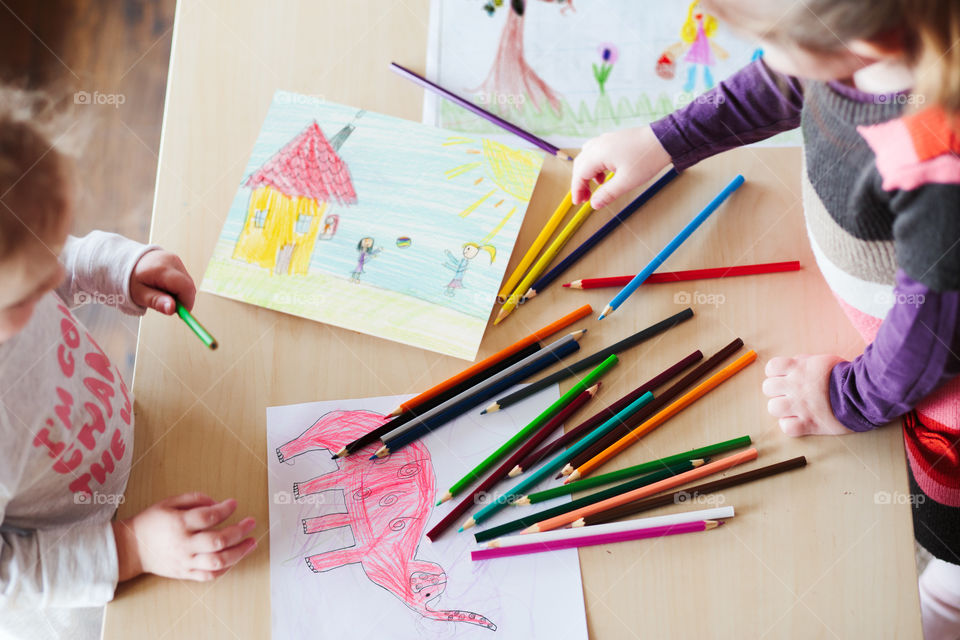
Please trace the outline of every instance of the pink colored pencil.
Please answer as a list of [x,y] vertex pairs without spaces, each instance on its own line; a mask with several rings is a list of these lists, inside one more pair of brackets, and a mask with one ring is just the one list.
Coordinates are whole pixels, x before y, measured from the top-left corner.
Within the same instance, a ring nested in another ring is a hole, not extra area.
[[[669,283],[674,282],[764,274],[800,270],[801,266],[798,260],[781,262],[699,269],[654,273],[644,281],[644,284]],[[610,287],[622,287],[629,283],[635,276],[631,275],[621,276],[589,278],[582,279],[563,284],[564,287],[583,290]]]
[[552,541],[476,550],[471,552],[471,559],[475,561],[530,554],[572,548],[576,548],[673,535],[702,531],[715,528],[724,521],[708,520],[692,522],[663,526],[641,528],[613,533],[566,538]]

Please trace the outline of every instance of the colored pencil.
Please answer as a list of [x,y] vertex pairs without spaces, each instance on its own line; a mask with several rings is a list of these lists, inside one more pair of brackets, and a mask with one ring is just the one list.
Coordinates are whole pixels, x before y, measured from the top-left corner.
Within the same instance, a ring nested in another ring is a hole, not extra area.
[[[485,378],[484,372],[495,364],[526,348],[530,345],[540,341],[558,332],[590,314],[592,310],[587,304],[543,327],[477,363],[399,405],[388,415],[397,416],[406,411],[423,404],[450,389],[467,381],[473,381],[466,388],[470,387]],[[359,446],[352,446],[353,449],[360,448],[380,437],[378,436]]]
[[553,542],[543,542],[492,549],[484,549],[471,551],[471,560],[476,561],[538,553],[556,550],[576,548],[651,538],[656,538],[708,530],[718,527],[723,521],[709,520],[642,529],[637,529],[616,533],[567,538]]
[[612,521],[663,506],[694,501],[707,494],[754,481],[805,466],[807,461],[803,455],[766,466],[666,494],[638,500],[588,516],[579,519],[571,524],[572,527],[592,526]]
[[555,383],[564,380],[579,371],[587,368],[602,360],[611,354],[621,352],[660,334],[694,316],[692,308],[688,308],[676,314],[602,349],[543,378],[496,401],[484,409],[481,413],[490,413],[506,408]]
[[[702,458],[694,460],[687,460],[662,467],[652,472],[617,485],[532,513],[493,528],[492,538],[503,534],[520,530],[529,525],[582,508],[642,487],[647,486],[700,467],[706,463]],[[477,537],[478,542],[489,538]]]
[[513,290],[523,277],[542,249],[559,225],[572,205],[572,194],[568,191],[516,267],[499,291],[498,297],[501,302],[506,300],[508,296]]
[[743,175],[738,175],[696,216],[654,257],[640,273],[614,297],[598,318],[603,319],[615,310],[694,232],[731,194],[743,184],[744,180]]
[[[494,321],[494,325],[499,324],[521,303],[523,293],[529,289],[531,285],[549,266],[570,239],[594,211],[588,199],[582,205],[525,275],[504,303]],[[609,180],[613,174],[609,172],[603,181]]]
[[477,504],[477,497],[488,493],[495,485],[506,477],[507,472],[524,451],[527,446],[544,437],[560,426],[568,418],[593,397],[601,383],[597,384],[583,392],[571,403],[555,416],[525,444],[496,470],[490,474],[467,496],[456,505],[426,534],[429,539],[435,540],[465,513]]
[[384,444],[371,458],[381,458],[438,428],[476,406],[524,380],[528,377],[556,363],[556,361],[578,350],[580,344],[574,340],[565,343],[553,352],[544,354],[538,353],[536,358],[514,372],[491,385],[484,385],[482,389],[473,393],[467,393],[460,400],[441,411],[424,420],[419,419],[414,428],[406,430],[401,434],[393,438],[384,437]]
[[459,489],[469,484],[486,472],[511,451],[515,449],[527,439],[552,417],[560,411],[581,393],[594,384],[614,366],[618,363],[618,359],[615,355],[611,355],[580,380],[557,400],[481,462],[453,486]]
[[652,484],[632,490],[582,508],[571,511],[537,523],[525,529],[523,533],[535,533],[555,529],[569,524],[581,518],[649,496],[681,485],[756,459],[758,453],[754,447],[717,460],[678,475],[673,476]]
[[187,325],[191,330],[209,349],[214,350],[218,349],[218,342],[194,317],[179,301],[176,301],[176,310],[177,314]]
[[405,77],[424,88],[439,95],[512,133],[543,150],[564,160],[572,161],[572,157],[557,147],[529,132],[491,113],[469,101],[434,83],[414,72],[392,61],[390,65],[391,70]]
[[[650,471],[640,474],[633,474],[640,477],[635,477],[620,485],[589,495],[593,497],[606,491],[612,491],[611,495],[616,495],[622,491],[621,487],[637,482],[636,486],[644,486],[669,476],[678,474],[703,465],[710,458],[692,458],[678,460],[655,467]],[[511,503],[516,506],[525,506],[539,503],[563,495],[569,495],[568,487],[564,485],[523,496]]]
[[[470,397],[481,393],[495,385],[501,380],[510,376],[517,371],[522,369],[532,362],[548,356],[558,351],[571,341],[578,342],[587,330],[578,330],[563,337],[544,347],[539,351],[516,363],[456,396],[435,407],[410,423],[400,426],[381,437],[385,441],[395,439],[410,430],[417,427],[418,422],[427,420]],[[559,362],[560,358],[554,358],[554,362]]]
[[645,393],[653,390],[670,380],[677,374],[702,358],[702,352],[697,350],[612,403],[555,440],[533,451],[523,458],[508,474],[512,477],[518,475],[529,469],[542,459],[581,437],[603,422],[607,420]]
[[436,395],[413,408],[404,410],[400,414],[386,420],[383,424],[344,446],[333,455],[333,459],[342,458],[355,452],[378,440],[387,433],[398,427],[415,419],[450,399],[475,386],[487,378],[496,374],[537,352],[542,348],[540,342],[535,342],[476,373],[472,376]]
[[658,393],[656,399],[622,424],[613,429],[603,437],[570,461],[568,467],[564,469],[565,473],[557,476],[558,479],[564,475],[570,475],[573,470],[626,435],[634,428],[661,410],[697,383],[702,378],[721,365],[727,358],[735,353],[744,345],[741,338],[737,338],[697,366],[672,385]]
[[486,548],[501,548],[523,544],[530,544],[577,537],[584,534],[595,535],[636,529],[685,523],[706,520],[717,520],[735,517],[734,506],[724,506],[624,521],[613,522],[592,526],[586,529],[582,527],[558,529],[547,532],[517,536],[507,536],[495,539],[486,543]]
[[[679,271],[654,273],[647,278],[643,284],[658,284],[707,279],[734,277],[794,271],[801,270],[799,261],[781,262],[714,268],[683,270]],[[609,287],[621,287],[630,283],[636,275],[603,277],[579,279],[562,285],[563,287],[586,290]]]
[[565,495],[620,481],[644,474],[666,465],[694,459],[705,458],[736,449],[749,446],[751,442],[750,435],[737,438],[665,457],[608,473],[578,480],[571,475],[565,480],[565,484],[531,494],[517,501],[518,504],[523,504],[525,500],[527,504],[538,503],[558,496]]
[[628,434],[609,447],[578,467],[579,477],[585,477],[593,470],[605,463],[633,444],[639,439],[714,389],[753,362],[757,357],[756,352],[751,350],[692,389],[643,423],[636,427]]
[[611,428],[637,411],[644,405],[651,401],[653,397],[652,393],[648,392],[591,432],[568,450],[560,452],[540,468],[518,483],[509,491],[492,501],[466,521],[460,530],[467,529],[487,519],[497,512],[510,500],[520,497],[531,488],[557,470],[583,447],[587,446],[605,433]]
[[556,265],[535,281],[525,293],[524,298],[529,299],[534,297],[540,293],[551,283],[580,259],[638,210],[672,180],[679,175],[675,168],[671,167],[668,171],[627,205],[618,213]]

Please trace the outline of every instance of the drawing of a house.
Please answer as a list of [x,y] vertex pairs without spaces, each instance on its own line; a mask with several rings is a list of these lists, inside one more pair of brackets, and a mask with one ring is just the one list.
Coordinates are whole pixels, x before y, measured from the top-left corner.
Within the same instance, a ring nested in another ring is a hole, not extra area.
[[[333,144],[328,142],[317,122],[313,122],[246,179],[245,186],[252,189],[245,221],[232,257],[268,269],[277,275],[306,274],[320,227],[333,217],[326,215],[330,203],[349,205],[356,202],[356,196],[347,166],[337,152],[356,126],[353,122],[343,127],[333,138]],[[329,223],[324,232],[331,235]]]

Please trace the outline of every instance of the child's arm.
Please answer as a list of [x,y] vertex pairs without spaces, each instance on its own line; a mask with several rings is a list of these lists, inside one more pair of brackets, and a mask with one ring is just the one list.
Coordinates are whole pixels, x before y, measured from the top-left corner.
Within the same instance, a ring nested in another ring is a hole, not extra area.
[[[799,126],[803,95],[799,80],[773,72],[760,59],[748,65],[684,107],[649,126],[607,133],[587,142],[575,161],[571,186],[574,204],[578,204],[589,198],[595,208],[601,208],[628,191],[645,183],[670,163],[680,171],[717,153],[764,139]],[[612,170],[617,174],[590,196],[588,186],[591,179],[601,183],[604,175]]]
[[88,302],[107,304],[132,315],[142,315],[148,307],[169,315],[175,312],[174,297],[178,298],[188,310],[192,308],[196,292],[194,284],[178,257],[153,245],[144,245],[116,234],[94,231],[82,238],[69,236],[60,257],[67,273],[65,280],[56,292],[70,305],[75,306]]

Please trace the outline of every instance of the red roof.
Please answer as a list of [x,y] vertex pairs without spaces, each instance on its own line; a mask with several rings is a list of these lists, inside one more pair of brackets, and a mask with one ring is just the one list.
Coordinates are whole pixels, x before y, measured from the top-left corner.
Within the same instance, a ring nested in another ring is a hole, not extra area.
[[342,204],[356,203],[356,196],[346,165],[333,149],[315,120],[302,132],[288,143],[252,174],[246,182],[246,186],[254,189],[268,184],[287,196],[305,196],[321,201],[336,200]]

